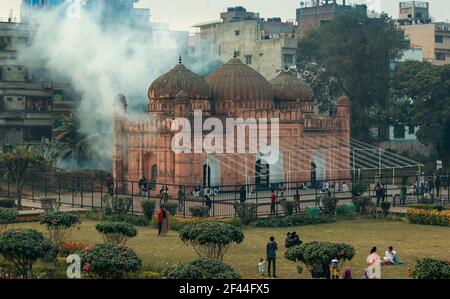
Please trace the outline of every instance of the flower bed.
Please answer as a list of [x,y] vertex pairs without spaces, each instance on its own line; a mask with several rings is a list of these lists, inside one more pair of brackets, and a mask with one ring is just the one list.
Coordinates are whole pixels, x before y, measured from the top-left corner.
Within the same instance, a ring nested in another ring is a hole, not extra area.
[[445,226],[450,226],[450,210],[446,210],[442,211],[421,209],[412,208],[407,211],[407,217],[410,222],[416,224],[432,225]]

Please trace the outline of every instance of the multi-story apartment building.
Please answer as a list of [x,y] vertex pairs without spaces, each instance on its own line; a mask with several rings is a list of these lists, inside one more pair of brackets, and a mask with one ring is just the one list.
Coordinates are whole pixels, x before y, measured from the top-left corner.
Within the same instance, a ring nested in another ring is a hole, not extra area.
[[291,66],[295,64],[296,53],[298,46],[297,26],[292,22],[284,22],[279,18],[274,18],[264,19],[260,18],[258,13],[248,12],[244,7],[231,7],[225,12],[221,14],[221,20],[194,25],[199,31],[190,39],[190,54],[209,58],[212,60],[218,60],[223,63],[235,54],[242,59],[242,61],[260,73],[269,80],[276,77],[278,69]]
[[435,65],[442,65],[450,63],[450,23],[438,22],[432,22],[429,12],[429,3],[420,1],[409,1],[399,3],[399,16],[398,23],[405,32],[405,34],[410,40],[413,47],[422,48],[423,58]]

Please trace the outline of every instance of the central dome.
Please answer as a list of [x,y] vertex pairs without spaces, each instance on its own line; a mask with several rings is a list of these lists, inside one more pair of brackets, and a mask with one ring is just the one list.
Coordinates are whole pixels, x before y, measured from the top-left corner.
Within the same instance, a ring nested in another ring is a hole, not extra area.
[[225,101],[230,100],[234,101],[238,100],[247,101],[273,101],[273,95],[270,83],[260,74],[237,58],[232,58],[225,64],[214,71],[205,78],[206,82],[209,86],[212,97],[217,101]]
[[154,81],[151,85],[148,92],[148,96],[150,100],[167,99],[174,99],[178,93],[182,90],[188,95],[189,99],[209,99],[209,90],[208,86],[204,80],[185,67],[181,62],[174,67],[174,68]]
[[298,78],[294,72],[287,70],[289,71],[281,71],[277,77],[270,81],[272,85],[275,99],[275,101],[306,101],[310,102],[314,101],[313,91],[309,85],[304,81]]

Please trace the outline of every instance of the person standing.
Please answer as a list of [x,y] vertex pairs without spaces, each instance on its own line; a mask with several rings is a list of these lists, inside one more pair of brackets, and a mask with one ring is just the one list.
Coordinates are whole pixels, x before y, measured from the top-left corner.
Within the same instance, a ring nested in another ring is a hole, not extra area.
[[158,237],[162,236],[161,235],[163,222],[164,215],[164,211],[161,207],[156,214],[156,218],[158,229]]
[[382,196],[383,191],[380,183],[378,182],[375,187],[374,190],[374,192],[376,196],[376,206],[379,207],[380,205],[380,203]]
[[300,194],[298,189],[297,188],[296,193],[294,196],[295,208],[296,213],[299,214],[301,212],[300,201]]
[[273,277],[276,278],[276,252],[278,249],[277,242],[276,244],[275,239],[272,235],[269,241],[266,246],[266,251],[268,267],[268,275],[270,278],[271,272],[271,265],[272,267],[273,272]]
[[106,183],[109,196],[111,196],[112,197],[114,193],[114,181],[111,175],[108,175],[107,180],[106,178]]
[[441,197],[440,196],[441,180],[440,175],[436,175],[435,181],[436,195],[437,197]]
[[164,203],[167,203],[169,199],[169,192],[167,184],[164,188],[163,195],[163,199]]
[[241,204],[245,203],[246,199],[246,191],[245,186],[241,186],[240,191],[240,202]]
[[270,201],[270,216],[275,216],[276,214],[276,202],[277,198],[275,192],[275,190],[272,190]]
[[161,229],[161,233],[160,231],[161,236],[165,236],[168,233],[169,229],[169,212],[163,209],[162,212],[162,218]]
[[179,186],[178,195],[178,207],[179,211],[182,211],[184,207],[185,195],[185,193],[183,189],[183,186]]

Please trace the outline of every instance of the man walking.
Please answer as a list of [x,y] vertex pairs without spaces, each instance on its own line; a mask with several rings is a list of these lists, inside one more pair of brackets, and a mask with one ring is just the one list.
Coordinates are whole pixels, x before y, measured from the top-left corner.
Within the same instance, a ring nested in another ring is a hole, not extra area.
[[266,246],[266,251],[268,266],[268,275],[270,278],[271,272],[271,265],[274,265],[272,266],[273,272],[273,277],[276,278],[276,252],[278,249],[277,243],[275,242],[275,238],[272,236],[271,236],[269,241]]

